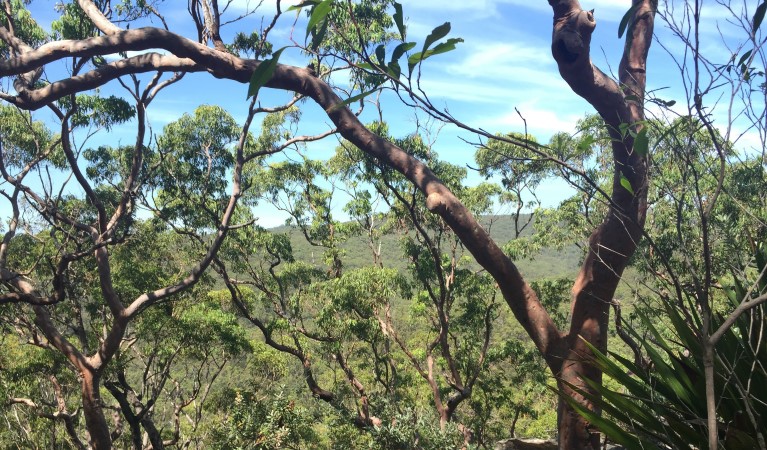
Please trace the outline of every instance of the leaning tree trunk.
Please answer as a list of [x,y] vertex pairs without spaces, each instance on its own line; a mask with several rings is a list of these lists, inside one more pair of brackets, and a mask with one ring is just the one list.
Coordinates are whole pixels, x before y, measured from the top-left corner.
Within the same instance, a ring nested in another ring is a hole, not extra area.
[[[588,101],[606,122],[613,139],[614,178],[609,215],[590,237],[590,250],[573,288],[571,327],[565,334],[558,329],[533,290],[511,261],[461,202],[427,166],[399,147],[369,131],[343,103],[330,86],[310,70],[278,64],[266,87],[298,92],[321,106],[342,136],[382,163],[400,172],[424,194],[428,209],[442,218],[453,230],[481,266],[494,278],[513,313],[538,348],[565,393],[574,394],[563,382],[568,382],[589,392],[581,377],[600,381],[602,375],[583,361],[589,353],[583,339],[604,350],[607,344],[608,307],[624,269],[641,236],[645,217],[648,179],[645,156],[633,151],[633,137],[618,134],[620,124],[627,124],[638,132],[644,117],[645,64],[651,40],[657,0],[633,0],[624,54],[619,68],[620,84],[608,77],[591,63],[589,44],[595,24],[593,12],[584,11],[577,0],[548,0],[554,12],[552,51],[562,77],[576,93]],[[164,54],[152,52],[113,61],[82,74],[44,85],[17,83],[18,95],[7,96],[4,100],[24,109],[36,109],[68,95],[99,87],[124,75],[151,72],[208,72],[214,76],[247,83],[260,61],[242,59],[160,28],[122,29],[109,21],[90,0],[76,0],[103,35],[78,41],[62,41],[45,44],[39,50],[28,47],[0,27],[0,36],[18,48],[18,55],[0,63],[0,76],[36,77],[47,63],[75,56],[89,57],[133,50],[164,49]],[[229,211],[214,244],[203,261],[183,283],[140,296],[125,310],[118,302],[112,302],[115,317],[126,322],[144,308],[167,296],[189,287],[210,263],[226,233]],[[559,417],[560,449],[597,449],[598,437],[587,423],[563,403]],[[87,400],[95,409],[99,406],[97,377],[88,381],[95,391]],[[117,331],[112,334],[105,355],[110,355],[122,335]],[[586,399],[573,396],[586,407],[594,409]],[[108,277],[101,277],[106,287],[111,287]],[[629,190],[620,182],[625,179],[631,185]],[[102,220],[102,228],[112,221]]]
[[[607,332],[609,321],[609,307],[623,272],[641,237],[645,220],[648,182],[647,155],[635,151],[632,134],[618,132],[623,124],[635,132],[641,130],[644,117],[643,103],[646,81],[646,61],[652,37],[657,0],[633,0],[624,52],[619,69],[619,84],[607,76],[590,61],[590,39],[596,24],[593,11],[584,11],[577,0],[548,0],[554,11],[552,51],[562,77],[576,93],[588,101],[605,121],[612,143],[614,170],[609,212],[602,224],[593,232],[589,240],[589,253],[573,286],[571,325],[568,335],[564,336],[567,349],[558,377],[560,390],[585,406],[599,413],[591,402],[574,392],[570,385],[594,395],[598,394],[583,381],[588,379],[601,383],[602,373],[587,362],[590,353],[585,341],[604,352],[607,348]],[[599,434],[564,401],[560,401],[558,416],[559,445],[561,449],[599,449]],[[631,190],[624,186],[622,180],[628,180]]]
[[100,383],[100,375],[95,371],[86,369],[80,372],[81,381],[82,403],[86,427],[89,435],[88,439],[90,447],[95,450],[107,450],[112,448],[112,443],[110,429],[105,419],[103,411],[102,402],[99,391]]
[[[85,426],[88,436],[89,447],[96,450],[107,450],[112,448],[110,428],[107,424],[103,409],[103,402],[100,396],[100,382],[101,374],[99,369],[102,365],[103,360],[101,356],[104,352],[98,353],[92,357],[87,357],[62,335],[58,332],[50,315],[45,306],[34,306],[35,322],[46,338],[61,354],[65,356],[75,370],[80,381],[82,405],[85,422]],[[28,289],[30,294],[35,293],[31,285]],[[121,337],[123,327],[113,327],[119,330]]]

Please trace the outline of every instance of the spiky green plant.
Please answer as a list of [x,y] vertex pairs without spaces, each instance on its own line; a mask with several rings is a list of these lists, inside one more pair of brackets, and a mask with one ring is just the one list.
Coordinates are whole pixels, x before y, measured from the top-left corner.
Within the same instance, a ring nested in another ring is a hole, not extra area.
[[[573,387],[577,392],[593,401],[604,413],[601,417],[567,397],[568,402],[611,440],[629,449],[677,449],[708,448],[707,419],[703,357],[703,320],[697,307],[690,307],[684,315],[677,305],[665,303],[665,311],[670,323],[669,333],[661,333],[656,321],[643,314],[639,314],[647,333],[645,338],[637,330],[629,329],[647,357],[644,363],[635,362],[611,351],[606,355],[592,347],[593,363],[607,376],[617,381],[620,386],[616,389],[587,380],[599,397]],[[765,304],[760,304],[741,314],[727,330],[715,347],[715,395],[719,437],[718,447],[724,449],[765,449],[767,436],[767,318]],[[758,280],[746,280],[744,276],[735,276],[730,286],[724,290],[735,309],[745,300],[759,304],[767,293],[767,245],[761,245],[749,273],[758,274]],[[727,318],[723,315],[714,313],[711,330],[716,330]]]

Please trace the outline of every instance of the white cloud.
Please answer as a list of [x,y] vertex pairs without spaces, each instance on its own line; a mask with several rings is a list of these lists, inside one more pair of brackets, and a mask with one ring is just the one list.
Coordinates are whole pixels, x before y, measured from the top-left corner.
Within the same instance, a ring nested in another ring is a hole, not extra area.
[[542,47],[521,43],[511,42],[509,43],[480,43],[463,47],[460,53],[464,58],[441,64],[426,64],[422,78],[422,86],[432,99],[451,100],[475,104],[497,104],[522,103],[534,98],[543,103],[555,103],[561,96],[563,92],[569,92],[569,88],[558,74],[547,47]]
[[406,13],[410,11],[425,13],[433,12],[442,13],[461,13],[463,19],[475,19],[490,16],[497,13],[497,6],[502,3],[508,3],[507,1],[489,0],[476,0],[472,1],[460,0],[405,0],[401,2]]
[[463,60],[448,67],[448,71],[454,74],[472,78],[479,77],[504,77],[521,70],[548,71],[555,66],[548,47],[539,47],[518,42],[488,42],[468,45],[462,49],[462,53],[467,55]]
[[420,85],[433,101],[440,99],[451,100],[476,104],[480,104],[495,103],[500,104],[507,103],[510,96],[513,96],[518,89],[514,86],[502,85],[495,85],[485,82],[472,82],[464,80],[450,79],[443,76],[424,78]]
[[[240,14],[258,9],[259,13],[265,15],[272,15],[276,13],[277,0],[233,0],[228,9],[235,14]],[[301,0],[281,0],[280,3],[281,11],[284,13],[289,8],[301,2]]]
[[[568,89],[565,83],[553,74],[533,69],[525,68],[514,71],[501,71],[495,72],[498,76],[473,79],[441,74],[423,79],[421,84],[432,100],[440,99],[451,100],[475,104],[506,104],[534,99],[546,103],[557,105],[562,96],[569,94],[576,98]],[[493,67],[489,67],[485,70],[493,71]],[[560,110],[560,105],[555,107]]]
[[[126,52],[126,56],[129,58],[140,55],[151,53],[157,53],[161,55],[167,55],[171,53],[163,49],[146,49],[148,50],[136,51],[130,51]],[[125,58],[117,53],[113,53],[111,54],[107,54],[103,56],[107,62],[111,62],[121,60]]]
[[147,117],[152,125],[153,123],[156,128],[155,132],[160,132],[163,126],[179,119],[184,114],[184,110],[177,107],[172,109],[154,107],[147,110]]
[[760,136],[758,132],[752,130],[745,132],[735,129],[733,135],[733,139],[736,139],[736,148],[740,150],[745,154],[751,154],[763,152],[765,143],[762,136]]
[[570,133],[575,131],[576,122],[584,117],[586,108],[582,114],[575,113],[575,108],[568,108],[569,113],[563,113],[557,110],[542,107],[532,101],[515,106],[519,111],[512,109],[495,116],[489,116],[477,119],[483,129],[495,132],[507,132],[511,131],[524,132],[526,124],[528,133],[535,136],[542,142],[546,142],[551,135],[558,132],[566,132]]
[[[473,1],[459,0],[404,0],[400,2],[406,10],[442,12],[453,13],[457,12],[468,13],[468,18],[476,18],[492,16],[498,13],[500,7],[505,6],[521,7],[532,10],[551,13],[551,7],[542,1],[518,0],[477,0]],[[619,21],[630,7],[627,3],[610,0],[584,0],[580,6],[585,9],[595,9],[595,14],[598,20],[602,19],[612,21]],[[466,19],[467,15],[462,15],[462,20]]]

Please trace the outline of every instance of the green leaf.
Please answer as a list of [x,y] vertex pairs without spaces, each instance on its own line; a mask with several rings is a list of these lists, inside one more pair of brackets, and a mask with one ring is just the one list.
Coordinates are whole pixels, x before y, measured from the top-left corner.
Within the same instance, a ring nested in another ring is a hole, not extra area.
[[306,37],[308,37],[311,31],[315,29],[318,24],[325,19],[330,11],[332,4],[332,0],[324,0],[312,8],[311,16],[307,25],[306,33]]
[[637,134],[634,140],[634,151],[638,153],[640,156],[645,157],[648,155],[649,149],[649,140],[647,134],[647,127],[643,127]]
[[622,138],[625,138],[629,130],[630,124],[623,122],[618,126],[620,134]]
[[414,42],[408,42],[406,43],[401,43],[395,47],[392,53],[391,61],[393,62],[399,60],[402,56],[406,52],[410,50],[415,47],[416,43]]
[[393,14],[393,18],[400,34],[401,39],[404,40],[405,38],[405,30],[403,18],[403,12],[401,4],[397,2],[394,2],[395,13]]
[[398,80],[401,74],[401,68],[398,62],[397,61],[394,61],[390,62],[387,68],[387,72],[391,77]]
[[743,65],[748,59],[752,53],[753,51],[753,49],[751,49],[743,54],[740,59],[737,65]]
[[596,139],[591,135],[586,135],[577,143],[576,147],[579,151],[579,152],[583,153],[587,152],[596,141]]
[[328,20],[323,20],[319,31],[314,31],[312,39],[311,48],[315,50],[319,47],[319,45],[322,41],[327,31],[328,25]]
[[621,173],[620,183],[622,187],[624,187],[627,191],[633,195],[635,195],[634,191],[629,180],[627,179],[625,175]]
[[[632,361],[618,354],[611,352],[609,358],[605,357],[611,362],[604,374],[609,376],[619,382],[632,395],[636,397],[651,395],[650,388],[650,381],[646,372]],[[617,363],[609,359],[614,359]]]
[[272,58],[266,59],[261,62],[253,73],[250,80],[247,98],[257,96],[259,89],[265,85],[270,80],[276,69],[280,55],[288,47],[282,47],[274,53]]
[[433,49],[427,51],[424,56],[423,59],[439,54],[454,50],[457,43],[465,42],[462,38],[452,38],[444,42],[439,44]]
[[385,46],[382,44],[376,47],[375,53],[378,60],[378,64],[380,65],[384,65],[385,63]]
[[313,6],[317,5],[320,1],[321,0],[307,0],[305,1],[300,3],[292,6],[287,9],[286,12],[297,10],[299,10],[306,6],[312,5]]
[[417,52],[409,57],[408,60],[408,67],[409,73],[411,73],[412,75],[413,70],[418,63],[422,60],[422,52]]
[[606,374],[613,378],[624,386],[628,387],[630,389],[642,389],[641,385],[617,364],[591,344],[581,337],[580,337],[589,348],[592,353],[593,359],[592,363]]
[[356,66],[365,70],[375,71],[375,67],[372,64],[368,63],[360,63]]
[[423,47],[422,52],[426,52],[427,49],[435,42],[444,37],[450,32],[451,26],[449,22],[445,22],[445,23],[433,29],[431,33],[427,36]]
[[654,425],[653,422],[659,420],[654,416],[652,411],[648,411],[643,405],[635,403],[626,395],[611,390],[600,383],[597,383],[589,379],[584,379],[591,389],[603,397],[603,409],[607,410],[609,404],[611,407],[609,413],[614,416],[625,422],[636,421],[644,425]]
[[455,49],[455,43],[463,42],[463,38],[452,38],[444,42],[439,44],[433,49],[415,53],[408,58],[408,62],[409,72],[411,73],[416,65],[420,62],[432,56],[450,51]]
[[611,438],[614,442],[632,450],[641,450],[645,448],[639,440],[626,431],[622,429],[616,424],[598,415],[581,405],[573,399],[567,396],[563,396],[566,402],[577,412]]
[[680,371],[676,370],[664,360],[662,355],[652,346],[649,345],[644,347],[654,365],[658,380],[659,379],[663,381],[654,387],[662,394],[676,404],[680,403],[674,400],[674,396],[678,399],[682,401],[684,405],[692,405],[692,400],[691,393],[685,389],[684,385],[680,380]]
[[633,5],[624,15],[621,20],[619,24],[618,33],[618,37],[621,39],[633,15],[636,8]]
[[355,102],[361,100],[380,89],[376,87],[370,90],[351,97],[347,99],[342,102],[337,104],[330,108],[327,112],[329,113],[336,110]]
[[677,309],[666,303],[665,309],[670,320],[683,346],[688,349],[694,354],[701,354],[702,350],[700,344],[700,340],[693,330],[689,327],[691,326],[678,311]]
[[763,1],[756,9],[753,19],[753,33],[755,33],[760,26],[765,16],[765,12],[767,11],[767,1]]

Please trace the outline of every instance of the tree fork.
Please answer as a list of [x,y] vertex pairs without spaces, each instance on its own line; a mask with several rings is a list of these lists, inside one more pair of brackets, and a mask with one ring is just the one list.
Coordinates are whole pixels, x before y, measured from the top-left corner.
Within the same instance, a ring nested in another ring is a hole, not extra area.
[[[610,302],[624,269],[640,238],[646,210],[647,182],[646,158],[633,151],[633,139],[618,132],[620,124],[629,124],[637,132],[644,117],[642,104],[645,82],[644,66],[651,39],[656,2],[651,0],[634,0],[629,28],[630,43],[625,48],[620,67],[620,85],[591,64],[589,53],[590,36],[596,24],[593,12],[583,10],[577,0],[548,0],[554,11],[552,51],[562,76],[575,92],[591,103],[605,121],[613,138],[614,178],[610,212],[589,240],[590,250],[573,287],[571,327],[567,334],[560,332],[516,267],[484,230],[470,212],[425,164],[368,130],[342,102],[329,85],[304,68],[278,65],[267,87],[293,91],[311,98],[323,108],[342,136],[370,155],[401,173],[426,196],[428,209],[437,214],[450,226],[479,264],[493,276],[512,311],[544,357],[551,371],[562,379],[582,386],[581,375],[599,380],[601,375],[582,360],[588,353],[580,336],[601,349],[605,348]],[[169,51],[172,55],[145,54],[110,63],[86,73],[39,88],[19,91],[17,96],[4,95],[4,100],[26,109],[35,109],[66,95],[100,86],[123,75],[153,71],[208,72],[216,77],[247,83],[259,62],[236,57],[157,28],[122,30],[109,21],[90,0],[78,0],[79,5],[105,36],[49,47],[56,54],[31,50],[0,64],[0,76],[21,75],[55,60],[72,56],[93,56],[113,53],[128,46],[133,50],[156,48]],[[598,448],[598,435],[590,431],[589,424],[564,405],[559,412],[560,449]],[[621,182],[625,177],[630,183],[633,193],[623,187]]]
[[[607,350],[607,331],[609,324],[609,307],[623,272],[641,237],[646,214],[648,177],[646,156],[633,151],[633,136],[619,131],[622,125],[639,132],[644,117],[643,102],[646,82],[645,71],[657,2],[653,0],[633,0],[626,44],[619,68],[620,85],[606,75],[590,61],[590,39],[596,24],[593,11],[584,11],[577,0],[548,0],[554,12],[552,54],[558,65],[561,76],[575,92],[589,102],[604,120],[612,140],[614,168],[610,210],[601,225],[590,236],[588,253],[573,287],[571,310],[571,325],[567,338],[568,351],[559,376],[559,389],[588,408],[595,409],[593,404],[570,389],[569,384],[595,395],[582,378],[601,382],[602,373],[586,362],[590,354],[586,341],[603,352]],[[567,404],[560,399],[558,421],[561,449],[599,449],[599,434],[591,430],[590,425]],[[623,186],[622,180],[629,180],[631,191]]]

